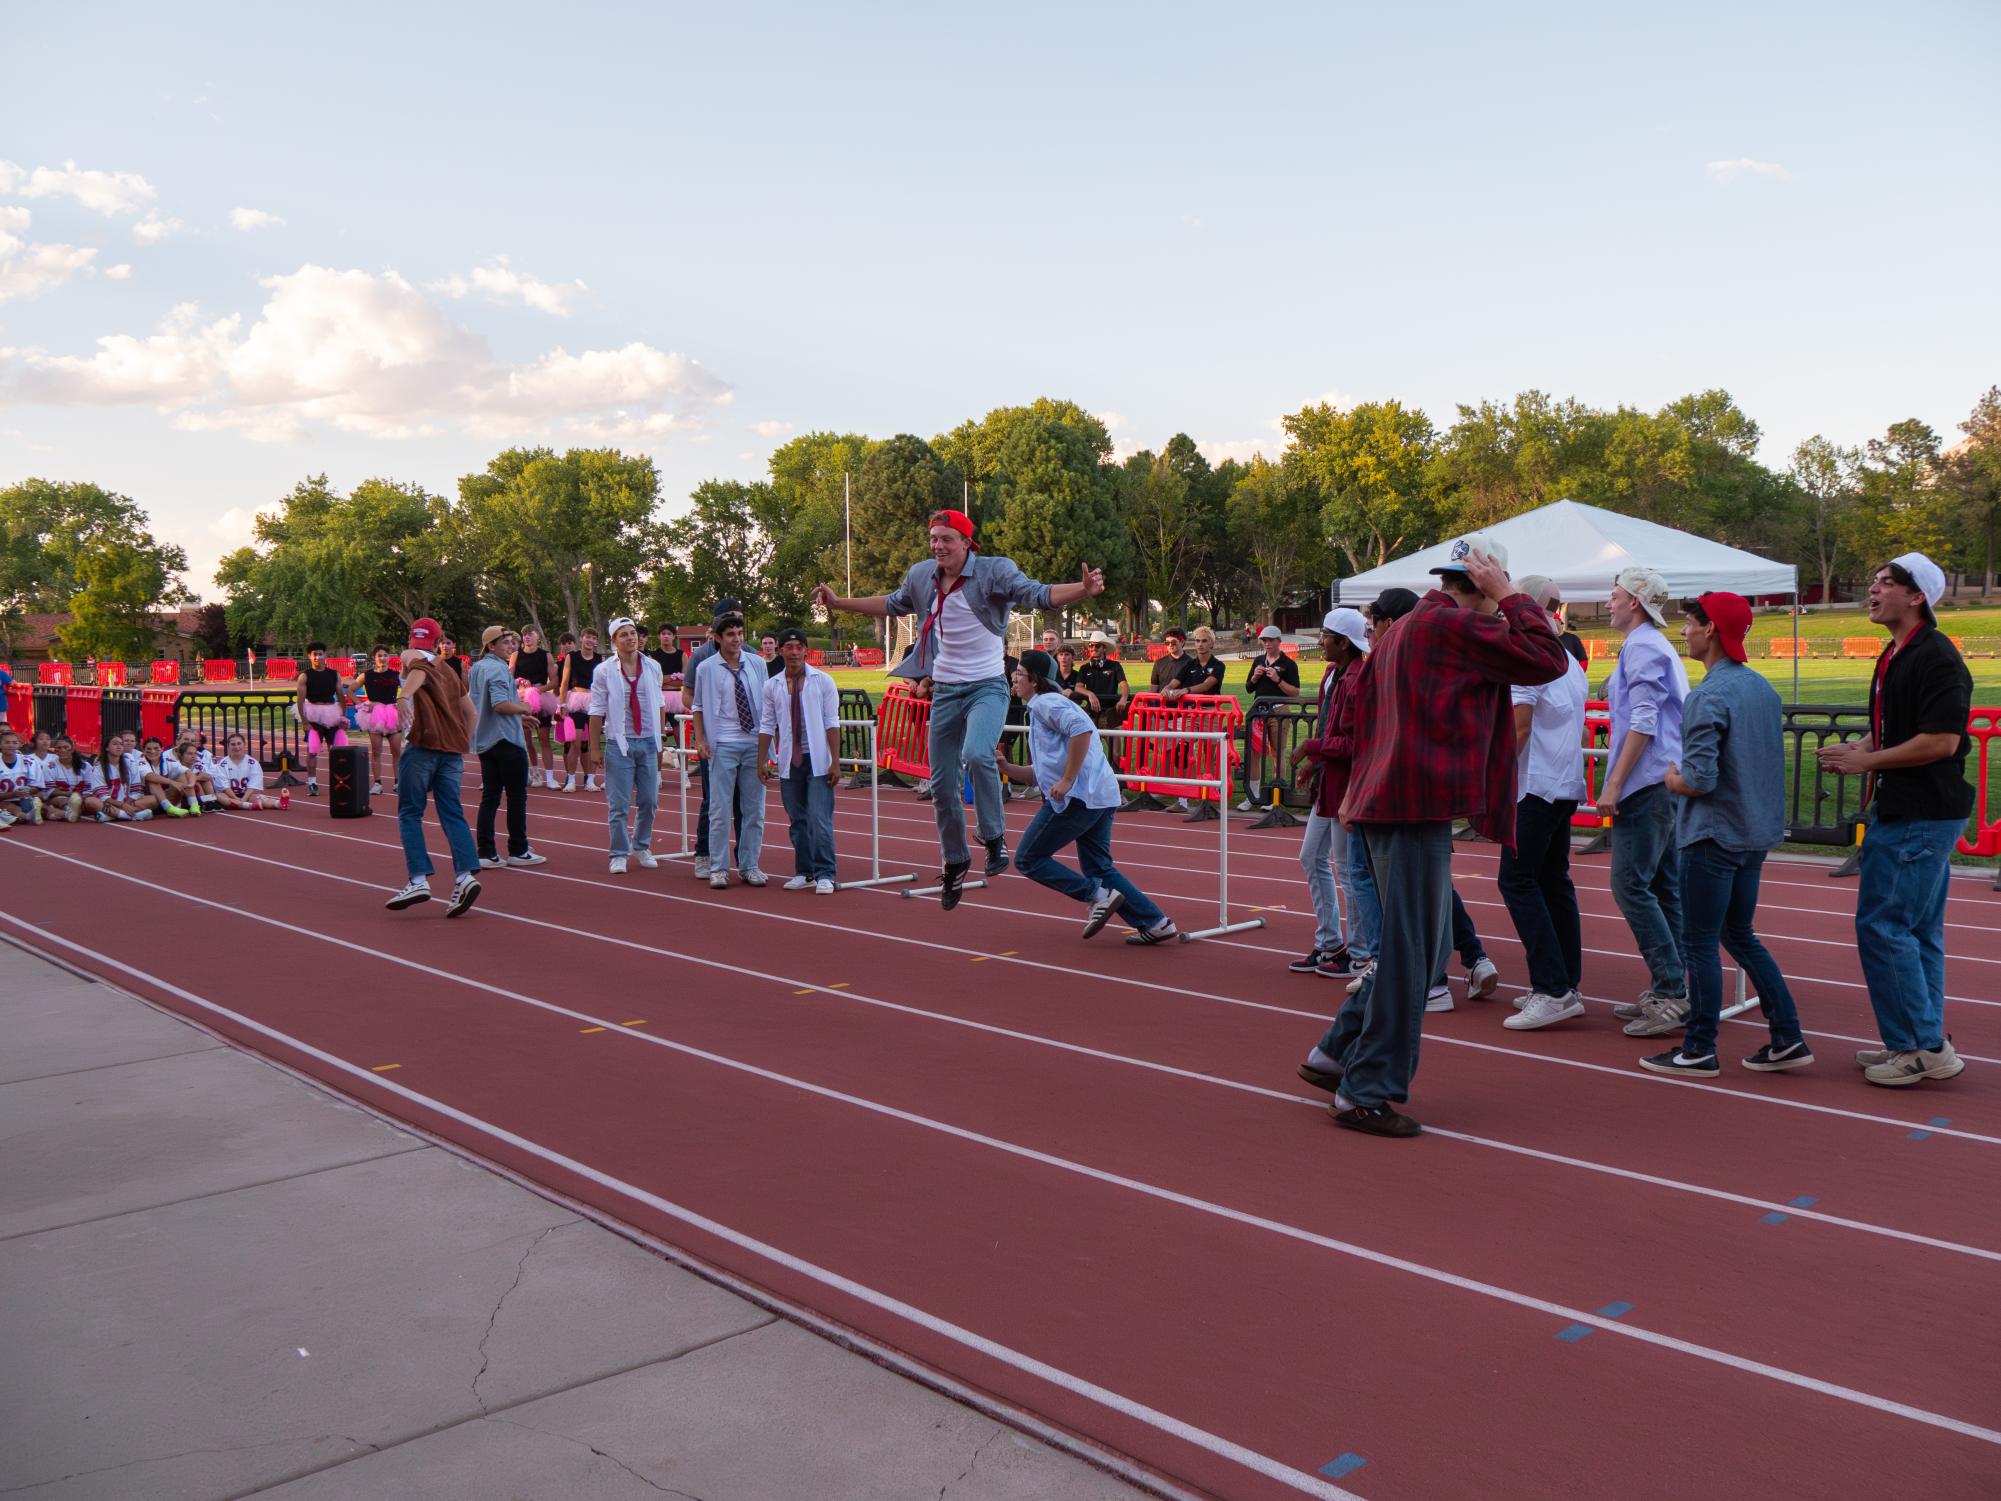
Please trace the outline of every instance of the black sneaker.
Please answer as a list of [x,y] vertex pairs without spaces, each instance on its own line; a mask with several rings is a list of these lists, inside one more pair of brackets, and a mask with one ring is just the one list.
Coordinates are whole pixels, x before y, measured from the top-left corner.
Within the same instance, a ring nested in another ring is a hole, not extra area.
[[1700,1058],[1688,1058],[1678,1050],[1669,1051],[1639,1059],[1639,1066],[1648,1071],[1664,1075],[1697,1078],[1717,1078],[1720,1073],[1717,1056],[1713,1053]]
[[1288,968],[1293,973],[1312,973],[1318,970],[1320,964],[1330,957],[1317,950],[1309,950],[1305,955],[1289,963]]
[[1123,907],[1125,900],[1122,892],[1114,890],[1101,892],[1100,898],[1091,905],[1088,919],[1082,933],[1083,938],[1090,939],[1102,930],[1111,917]]
[[459,878],[455,885],[453,894],[446,914],[449,919],[459,917],[471,909],[481,892],[479,880],[468,874]]
[[1328,1107],[1335,1124],[1365,1134],[1390,1138],[1410,1138],[1421,1134],[1423,1128],[1413,1118],[1399,1114],[1388,1104],[1342,1108],[1337,1103]]
[[1806,1043],[1802,1040],[1782,1047],[1771,1043],[1764,1044],[1752,1055],[1742,1060],[1742,1066],[1749,1070],[1762,1072],[1791,1070],[1809,1065],[1815,1060]]
[[970,860],[955,862],[949,862],[944,866],[941,880],[940,899],[941,909],[949,911],[959,904],[962,895],[964,878],[970,867]]
[[996,878],[1009,868],[1011,860],[1003,837],[984,842],[987,855],[982,874],[989,879]]
[[1342,1078],[1342,1070],[1324,1070],[1302,1062],[1297,1068],[1298,1077],[1311,1086],[1331,1093],[1337,1091]]

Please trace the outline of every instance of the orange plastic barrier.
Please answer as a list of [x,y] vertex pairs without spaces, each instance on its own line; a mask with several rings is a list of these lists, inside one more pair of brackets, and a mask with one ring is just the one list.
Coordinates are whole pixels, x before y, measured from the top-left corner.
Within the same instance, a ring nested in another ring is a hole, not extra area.
[[234,682],[237,677],[236,665],[233,659],[203,659],[200,664],[202,681],[210,683]]
[[1809,642],[1803,639],[1796,641],[1791,637],[1772,638],[1768,645],[1768,656],[1773,659],[1790,660],[1797,658],[1803,660],[1811,657],[1811,647]]
[[114,687],[125,686],[128,681],[128,673],[127,664],[121,660],[96,663],[96,681],[98,687]]
[[806,660],[808,665],[824,668],[826,654],[824,649],[808,648]]
[[[1239,734],[1244,721],[1243,705],[1232,695],[1185,695],[1171,702],[1153,692],[1134,695],[1123,729],[1135,732],[1160,732],[1123,741],[1119,768],[1126,776],[1142,779],[1125,785],[1162,796],[1212,802],[1222,800],[1218,782],[1223,768],[1222,753],[1226,743],[1231,767],[1240,763]],[[1226,733],[1228,742],[1180,740],[1172,736],[1196,733]],[[1206,783],[1199,787],[1184,785],[1189,781]]]
[[1156,661],[1170,654],[1169,649],[1165,642],[1154,642],[1147,645],[1146,655],[1149,662]]
[[67,686],[73,682],[73,671],[71,663],[55,661],[46,661],[38,665],[37,681],[44,685],[58,685]]
[[72,687],[66,695],[64,730],[81,750],[94,751],[102,740],[102,713],[103,689],[99,687]]
[[31,737],[34,725],[33,684],[16,682],[8,685],[5,707],[6,713],[6,723],[25,739]]
[[173,717],[180,690],[176,688],[150,687],[141,690],[140,738],[157,737],[164,741],[170,741],[173,733]]
[[1849,658],[1875,659],[1881,655],[1885,637],[1850,637],[1842,639],[1842,657]]
[[899,680],[888,685],[877,710],[877,753],[880,769],[923,780],[929,778],[928,725],[931,703],[929,699],[916,697],[909,684]]
[[356,670],[357,665],[355,657],[349,656],[339,657],[329,656],[326,660],[326,666],[344,678],[352,676]]
[[853,664],[858,667],[878,668],[884,665],[885,655],[882,648],[856,648],[852,654]]
[[177,685],[180,680],[180,667],[177,660],[154,660],[150,665],[150,679],[154,685]]
[[1959,853],[1987,857],[2001,855],[2001,804],[2001,800],[1990,800],[1993,743],[2001,731],[2001,708],[1974,707],[1969,716],[1968,734],[1973,741],[1977,767],[1975,819],[1976,835],[1970,840],[1963,838],[1958,845]]
[[[1606,767],[1604,760],[1587,755],[1585,759],[1586,794],[1584,804],[1572,815],[1572,827],[1596,830],[1608,826],[1611,820],[1593,811]],[[1587,700],[1585,722],[1584,745],[1587,750],[1605,750],[1609,743],[1610,716],[1608,702]]]
[[297,680],[299,669],[299,664],[296,658],[282,657],[270,657],[265,662],[265,676],[268,681],[284,681]]

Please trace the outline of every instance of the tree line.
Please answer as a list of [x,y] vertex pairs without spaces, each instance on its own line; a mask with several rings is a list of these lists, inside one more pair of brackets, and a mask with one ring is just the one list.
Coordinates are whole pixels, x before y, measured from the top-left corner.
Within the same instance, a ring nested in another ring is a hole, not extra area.
[[[256,519],[253,544],[224,557],[214,580],[228,592],[227,628],[240,639],[361,643],[392,637],[422,614],[461,624],[501,617],[553,633],[633,611],[649,622],[705,620],[716,598],[742,600],[754,624],[806,619],[813,582],[866,593],[889,589],[919,552],[925,517],[943,506],[970,510],[985,546],[1047,579],[1071,578],[1086,561],[1105,569],[1109,599],[1140,632],[1196,609],[1217,620],[1261,618],[1288,595],[1563,497],[1624,512],[1795,563],[1824,600],[1875,560],[1916,546],[1993,592],[2001,517],[2001,387],[1978,398],[1955,444],[1914,418],[1855,448],[1812,436],[1778,469],[1758,461],[1759,425],[1720,389],[1687,395],[1656,410],[1596,408],[1536,391],[1460,407],[1447,427],[1396,400],[1305,407],[1285,418],[1282,456],[1211,464],[1187,434],[1119,460],[1103,422],[1072,401],[1049,398],[995,410],[931,438],[809,432],[777,448],[761,481],[705,480],[676,517],[665,516],[652,460],[607,449],[508,448],[445,497],[410,482],[375,477],[342,494],[323,475],[307,478]],[[96,487],[30,480],[0,491],[0,629],[26,609],[71,610],[61,647],[77,656],[132,654],[144,649],[147,611],[183,599],[184,553],[152,539],[142,510]]]

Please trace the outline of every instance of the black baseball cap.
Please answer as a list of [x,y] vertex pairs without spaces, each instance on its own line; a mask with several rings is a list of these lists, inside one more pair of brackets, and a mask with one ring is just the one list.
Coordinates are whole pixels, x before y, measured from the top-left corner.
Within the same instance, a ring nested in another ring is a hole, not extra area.
[[801,627],[788,625],[780,629],[776,634],[777,645],[781,647],[795,641],[803,645],[810,644],[807,635]]
[[712,620],[719,622],[726,617],[733,616],[741,617],[743,613],[743,608],[740,602],[734,599],[726,598],[718,600],[712,612]]
[[1393,621],[1401,618],[1412,610],[1418,602],[1417,594],[1407,588],[1393,587],[1382,591],[1369,608],[1384,621]]
[[1019,659],[1019,667],[1029,674],[1032,679],[1053,689],[1059,688],[1054,678],[1056,665],[1051,655],[1039,649],[1030,649],[1023,652]]

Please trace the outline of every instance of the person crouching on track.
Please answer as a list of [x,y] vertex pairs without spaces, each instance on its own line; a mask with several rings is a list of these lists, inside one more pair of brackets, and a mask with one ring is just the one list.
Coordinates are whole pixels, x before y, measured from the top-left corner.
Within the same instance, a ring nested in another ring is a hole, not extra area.
[[479,861],[474,837],[464,815],[461,788],[463,763],[471,744],[470,715],[460,677],[437,658],[442,631],[436,620],[426,616],[412,623],[408,648],[402,655],[398,699],[411,705],[405,749],[397,770],[399,835],[406,862],[407,884],[384,904],[393,911],[431,900],[429,876],[434,868],[425,843],[423,816],[427,800],[436,792],[438,821],[449,845],[456,881],[446,917],[458,917],[470,909],[480,894]]
[[785,891],[813,888],[818,895],[832,894],[836,884],[834,825],[835,790],[840,774],[839,690],[829,674],[807,664],[808,639],[798,626],[786,626],[775,636],[783,671],[766,683],[762,696],[758,759],[760,779],[769,780],[775,760],[795,863],[795,873],[784,885]]
[[230,732],[225,738],[225,756],[211,761],[209,774],[213,779],[220,805],[225,809],[251,811],[275,809],[279,806],[278,799],[263,794],[264,772],[260,762],[247,754],[247,738],[242,732]]
[[[596,669],[591,682],[588,716],[593,760],[605,769],[609,834],[609,874],[625,874],[629,853],[644,870],[659,864],[649,847],[658,800],[662,675],[658,664],[639,650],[640,636],[635,622],[620,616],[609,623],[614,655]],[[627,826],[629,813],[634,817],[629,837]]]
[[[1082,937],[1094,937],[1115,914],[1135,926],[1127,943],[1152,945],[1177,937],[1176,925],[1112,863],[1112,823],[1122,796],[1090,717],[1064,694],[1056,678],[1056,663],[1042,650],[1025,651],[1011,679],[1012,691],[1028,708],[1031,767],[1011,764],[1004,747],[996,750],[996,763],[1003,779],[1040,785],[1045,799],[1024,833],[1015,855],[1021,875],[1090,906]],[[1081,874],[1053,859],[1055,852],[1075,842]]]
[[0,828],[18,823],[39,824],[43,821],[42,800],[44,777],[41,762],[23,750],[20,735],[11,728],[0,729]]

